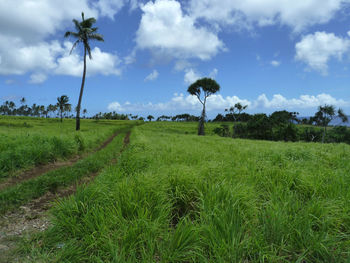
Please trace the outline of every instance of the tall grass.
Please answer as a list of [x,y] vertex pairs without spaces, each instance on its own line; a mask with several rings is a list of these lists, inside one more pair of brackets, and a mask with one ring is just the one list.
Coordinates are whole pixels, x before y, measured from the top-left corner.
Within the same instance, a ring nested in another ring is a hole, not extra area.
[[127,122],[119,121],[102,121],[97,123],[91,120],[82,120],[82,128],[80,132],[74,131],[74,120],[66,120],[62,123],[57,119],[48,119],[24,117],[3,117],[0,117],[0,179],[18,174],[20,170],[27,169],[37,165],[44,164],[55,161],[59,159],[65,159],[76,154],[88,151],[96,147],[110,136],[117,129],[119,124],[123,125]]
[[213,136],[199,137],[191,134],[196,125],[183,127],[180,123],[176,131],[176,124],[156,123],[135,128],[131,140],[131,145],[121,158],[116,167],[109,167],[88,187],[79,189],[76,195],[60,202],[53,210],[53,227],[45,233],[35,237],[25,251],[31,254],[32,261],[59,262],[350,262],[350,148],[344,144],[329,144],[287,143],[230,139]]
[[107,147],[93,154],[92,154],[81,160],[72,166],[62,168],[48,172],[36,178],[28,180],[0,191],[0,214],[16,208],[32,199],[39,197],[49,191],[54,192],[58,189],[69,185],[83,177],[99,171],[117,157],[123,146],[123,139],[127,130],[131,128],[130,126],[126,125],[125,126],[119,125],[119,134]]

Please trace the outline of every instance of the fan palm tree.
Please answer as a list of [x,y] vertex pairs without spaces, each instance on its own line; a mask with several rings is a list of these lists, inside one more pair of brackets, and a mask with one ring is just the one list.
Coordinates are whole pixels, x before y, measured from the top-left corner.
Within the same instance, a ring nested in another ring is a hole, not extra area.
[[80,22],[73,18],[73,22],[77,31],[75,32],[67,31],[64,36],[67,37],[72,37],[76,39],[73,45],[70,54],[76,46],[80,43],[82,43],[84,47],[84,65],[83,74],[80,92],[77,108],[76,117],[76,130],[80,130],[80,111],[83,92],[84,88],[86,72],[86,55],[88,54],[90,59],[92,59],[91,48],[89,42],[91,40],[104,41],[103,36],[95,32],[99,29],[96,27],[92,27],[95,22],[96,24],[96,19],[92,17],[87,19],[84,18],[84,13],[82,13],[82,21]]
[[62,122],[63,118],[63,112],[65,112],[66,111],[68,107],[70,107],[71,104],[67,103],[69,102],[69,97],[66,95],[62,95],[62,96],[57,98],[57,104],[56,104],[58,108],[59,109],[61,122]]

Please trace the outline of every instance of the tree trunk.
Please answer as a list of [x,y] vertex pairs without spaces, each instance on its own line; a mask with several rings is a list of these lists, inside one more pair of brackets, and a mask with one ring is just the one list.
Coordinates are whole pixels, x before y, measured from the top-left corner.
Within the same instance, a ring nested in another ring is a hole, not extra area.
[[63,119],[63,112],[64,111],[60,110],[60,119],[61,123]]
[[205,117],[206,116],[205,111],[205,104],[203,104],[203,107],[202,114],[200,118],[198,130],[198,135],[203,136],[205,135],[204,127]]
[[323,144],[325,140],[326,130],[326,126],[324,126],[324,129],[322,137],[322,142]]
[[86,48],[84,45],[84,67],[82,81],[80,92],[79,99],[77,107],[76,122],[76,131],[80,130],[80,110],[82,98],[84,88],[86,72]]

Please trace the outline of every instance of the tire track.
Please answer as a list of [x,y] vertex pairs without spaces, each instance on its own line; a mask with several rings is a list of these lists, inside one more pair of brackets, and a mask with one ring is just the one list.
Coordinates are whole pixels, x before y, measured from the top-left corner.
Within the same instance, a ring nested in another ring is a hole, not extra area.
[[109,145],[112,141],[119,133],[120,132],[116,132],[111,136],[97,148],[90,152],[84,155],[79,156],[79,155],[72,158],[66,161],[55,162],[41,166],[35,167],[34,168],[23,173],[20,176],[16,177],[11,177],[4,181],[0,183],[0,191],[17,184],[40,176],[48,172],[56,170],[63,167],[68,167],[72,166],[80,160],[91,154],[95,153],[103,149]]

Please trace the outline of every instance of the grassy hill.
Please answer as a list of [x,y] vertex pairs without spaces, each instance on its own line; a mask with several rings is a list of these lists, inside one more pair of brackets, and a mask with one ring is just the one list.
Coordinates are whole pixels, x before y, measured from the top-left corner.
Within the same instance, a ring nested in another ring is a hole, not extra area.
[[45,232],[37,235],[24,245],[22,252],[30,256],[32,262],[349,262],[350,256],[350,146],[342,144],[291,143],[246,140],[226,138],[211,135],[203,137],[196,136],[196,123],[175,123],[157,122],[135,127],[132,132],[129,146],[122,154],[116,165],[108,166],[90,186],[79,188],[75,195],[58,203],[52,210],[52,227]]

